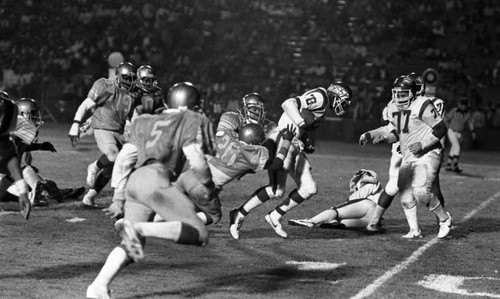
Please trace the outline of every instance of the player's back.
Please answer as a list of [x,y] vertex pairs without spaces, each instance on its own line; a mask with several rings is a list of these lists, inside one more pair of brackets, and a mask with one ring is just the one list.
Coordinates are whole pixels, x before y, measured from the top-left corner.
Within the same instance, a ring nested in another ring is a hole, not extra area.
[[196,112],[189,110],[183,111],[169,111],[165,113],[154,115],[145,114],[138,117],[132,123],[129,134],[129,142],[135,145],[138,150],[138,159],[136,167],[151,163],[158,162],[165,164],[172,172],[172,179],[176,179],[183,169],[186,159],[182,148],[195,143],[201,144],[205,154],[210,155],[214,154],[213,143],[213,132],[211,124],[207,118]]

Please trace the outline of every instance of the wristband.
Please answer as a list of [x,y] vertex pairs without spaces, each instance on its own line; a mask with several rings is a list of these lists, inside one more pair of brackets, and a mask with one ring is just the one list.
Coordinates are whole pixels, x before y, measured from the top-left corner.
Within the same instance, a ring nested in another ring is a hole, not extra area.
[[81,121],[77,120],[73,120],[73,123],[81,124]]
[[27,188],[28,190],[26,182],[22,179],[15,182],[14,185],[17,189],[19,194],[26,194],[28,193]]
[[125,190],[123,189],[115,189],[114,192],[112,201],[114,202],[117,201],[125,201]]
[[296,125],[299,127],[301,127],[305,125],[305,120],[303,120]]

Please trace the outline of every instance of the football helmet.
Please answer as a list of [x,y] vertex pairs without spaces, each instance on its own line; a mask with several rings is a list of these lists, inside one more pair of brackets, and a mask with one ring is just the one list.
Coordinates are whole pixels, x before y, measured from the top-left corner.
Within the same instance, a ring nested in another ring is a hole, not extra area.
[[239,131],[239,140],[244,142],[248,144],[259,145],[263,143],[265,139],[265,135],[263,127],[258,124],[251,123],[244,125]]
[[267,111],[265,110],[262,96],[257,93],[250,93],[245,95],[242,99],[242,104],[241,113],[244,118],[246,123],[259,124],[263,122],[267,115]]
[[414,81],[416,86],[416,95],[419,96],[423,96],[425,92],[425,82],[422,77],[414,72],[411,73],[407,75],[410,80]]
[[414,81],[407,76],[399,76],[393,84],[392,93],[392,97],[396,103],[397,109],[402,110],[409,107],[411,103],[416,96],[416,86]]
[[154,71],[152,67],[148,65],[143,65],[138,68],[136,73],[138,85],[139,88],[148,93],[152,91],[153,91],[154,86],[156,83],[156,77]]
[[351,192],[355,192],[357,191],[366,184],[378,184],[379,182],[377,173],[373,170],[359,169],[353,176],[350,181],[349,185],[350,189]]
[[16,103],[18,110],[19,115],[20,115],[27,119],[32,121],[35,125],[36,127],[40,127],[43,123],[41,114],[40,109],[38,105],[34,99],[30,98],[20,98]]
[[135,79],[135,77],[134,66],[129,62],[121,62],[116,68],[115,72],[116,80],[118,84],[119,87],[125,90],[130,91],[133,87]]
[[166,99],[165,105],[169,108],[175,108],[181,110],[185,110],[187,109],[197,111],[201,111],[203,101],[202,101],[200,92],[196,86],[189,82],[181,82],[173,85],[169,90]]
[[352,98],[352,91],[350,87],[346,84],[340,81],[338,81],[331,84],[327,89],[328,96],[331,102],[331,106],[337,116],[344,114],[347,106],[351,104]]
[[12,101],[7,93],[3,91],[0,91],[0,135],[4,135],[10,132],[16,127],[18,110],[17,112],[17,105]]

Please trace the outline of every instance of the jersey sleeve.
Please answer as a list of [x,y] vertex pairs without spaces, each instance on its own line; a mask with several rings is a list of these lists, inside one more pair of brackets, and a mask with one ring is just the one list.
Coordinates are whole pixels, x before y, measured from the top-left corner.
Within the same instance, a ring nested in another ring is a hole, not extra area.
[[38,130],[34,124],[30,121],[23,117],[22,117],[17,116],[17,121],[16,128],[12,131],[9,133],[14,137],[15,137],[19,139],[24,143],[28,145],[32,144],[36,139],[38,134]]
[[441,116],[438,112],[434,105],[433,105],[431,101],[428,101],[422,105],[422,108],[420,112],[420,117],[425,123],[431,127],[433,127],[437,124],[443,120]]
[[269,159],[269,152],[265,147],[257,145],[252,145],[242,144],[241,149],[241,153],[244,155],[252,169],[255,172],[263,170],[266,164]]
[[109,95],[113,89],[113,85],[114,83],[110,80],[105,78],[101,78],[94,82],[94,83],[92,87],[87,96],[87,98],[89,98],[95,102],[97,106],[102,106],[106,101],[109,97]]
[[326,91],[322,88],[316,88],[306,92],[297,98],[298,107],[300,111],[305,110],[309,110],[314,113],[316,111],[320,111],[324,112],[326,110],[328,102],[328,96]]
[[232,132],[236,132],[240,125],[239,115],[237,113],[233,112],[226,112],[221,115],[217,128],[217,131],[224,130]]

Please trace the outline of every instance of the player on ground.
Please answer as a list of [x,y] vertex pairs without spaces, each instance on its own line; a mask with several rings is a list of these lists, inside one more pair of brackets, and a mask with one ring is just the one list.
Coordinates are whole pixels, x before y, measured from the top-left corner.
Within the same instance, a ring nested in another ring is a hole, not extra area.
[[28,220],[31,210],[31,205],[27,195],[28,191],[27,185],[23,178],[19,160],[14,144],[10,139],[9,133],[15,128],[17,120],[17,107],[14,102],[11,101],[9,95],[5,92],[0,90],[0,167],[5,169],[12,178],[14,182],[15,190],[21,213],[24,218]]
[[124,142],[124,138],[123,134],[127,119],[131,118],[135,108],[138,104],[138,99],[140,95],[134,88],[135,84],[135,74],[133,64],[126,62],[121,62],[116,69],[116,80],[112,80],[105,78],[101,78],[95,81],[86,98],[79,107],[75,114],[73,124],[69,132],[69,137],[73,143],[77,142],[80,132],[80,125],[86,114],[93,110],[91,126],[94,131],[94,136],[99,149],[102,154],[97,160],[89,165],[87,171],[87,183],[90,189],[84,197],[82,201],[84,205],[93,207],[95,198],[110,180],[115,159]]
[[347,201],[343,205],[335,206],[318,214],[311,218],[305,219],[292,219],[288,221],[290,225],[298,226],[328,228],[362,228],[366,227],[378,202],[379,197],[383,190],[376,173],[371,170],[359,169],[351,179],[349,185],[351,193]]
[[360,144],[363,145],[370,141],[374,143],[384,142],[393,143],[399,140],[402,154],[402,161],[398,176],[398,186],[402,204],[410,229],[409,233],[402,237],[406,238],[417,238],[423,236],[418,224],[417,211],[417,203],[424,204],[439,218],[439,225],[438,238],[444,238],[451,231],[452,217],[444,208],[437,195],[438,194],[436,181],[442,157],[442,146],[440,141],[446,132],[446,126],[431,101],[423,97],[417,97],[417,86],[411,78],[406,76],[398,78],[394,83],[392,92],[394,100],[388,107],[388,114],[390,118],[390,124],[364,134],[360,138]]
[[[125,185],[125,207],[124,220],[119,227],[122,237],[121,245],[113,249],[100,272],[87,290],[87,298],[109,298],[109,285],[119,271],[132,262],[136,262],[143,257],[143,248],[146,237],[156,237],[170,240],[179,244],[202,246],[207,245],[209,238],[207,228],[197,215],[192,201],[172,184],[184,169],[187,160],[198,180],[206,187],[208,195],[216,191],[205,155],[214,155],[212,126],[207,118],[197,111],[201,102],[200,91],[190,83],[186,82],[173,85],[167,95],[167,104],[169,108],[162,114],[138,116],[130,126],[130,137],[117,158],[113,178],[129,178],[118,183]],[[138,157],[134,170],[126,158],[134,155]],[[161,216],[164,222],[150,222],[156,213]],[[119,173],[133,171],[129,176]]]
[[[380,220],[387,209],[391,204],[399,189],[397,185],[399,169],[402,161],[402,157],[399,142],[394,142],[392,146],[389,171],[389,179],[378,201],[378,203],[372,218],[366,228],[368,231],[375,232],[380,232],[381,230]],[[444,115],[444,102],[442,99],[427,95],[425,95],[425,82],[421,76],[413,72],[407,76],[415,83],[418,97],[425,97],[426,99],[431,100],[436,110],[442,118]],[[439,183],[439,171],[435,180],[437,195],[441,203],[444,207],[444,197],[442,194]],[[391,99],[387,106],[383,109],[382,117],[384,121],[389,122],[388,107],[394,104],[395,99]],[[441,143],[444,149],[444,137],[441,141]],[[405,76],[400,76],[395,81],[399,80]]]
[[270,182],[267,186],[260,188],[242,205],[233,214],[234,218],[230,219],[230,232],[234,239],[239,239],[239,231],[244,219],[250,211],[272,198],[278,198],[283,196],[286,190],[286,182],[288,173],[298,185],[277,207],[265,216],[266,221],[280,237],[287,238],[287,233],[283,230],[280,220],[283,215],[317,193],[317,186],[311,174],[311,166],[306,156],[306,151],[314,149],[308,136],[318,126],[319,122],[326,114],[328,107],[332,108],[336,115],[340,116],[345,113],[345,109],[351,102],[352,92],[349,86],[342,82],[335,82],[326,89],[322,87],[312,89],[299,96],[285,100],[282,104],[284,112],[279,119],[278,130],[290,126],[295,132],[295,137],[284,161],[283,169],[269,173]]

